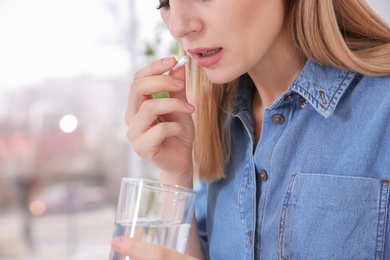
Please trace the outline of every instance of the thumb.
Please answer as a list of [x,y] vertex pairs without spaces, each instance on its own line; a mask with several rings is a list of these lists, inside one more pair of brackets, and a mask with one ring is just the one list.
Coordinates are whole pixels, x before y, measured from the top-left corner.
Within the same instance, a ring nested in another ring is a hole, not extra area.
[[[186,82],[186,71],[184,65],[176,70],[171,70],[169,73],[169,75],[176,79],[179,79],[183,81],[184,82]],[[186,94],[186,85],[184,88],[178,91],[168,93],[170,97],[179,99],[185,102],[188,102]]]

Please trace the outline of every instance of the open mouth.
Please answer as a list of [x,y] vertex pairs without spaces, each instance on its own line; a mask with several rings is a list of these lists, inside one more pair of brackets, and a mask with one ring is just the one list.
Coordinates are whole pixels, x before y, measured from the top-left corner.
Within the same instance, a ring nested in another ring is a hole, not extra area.
[[205,51],[203,51],[200,53],[198,54],[204,57],[208,57],[213,55],[221,51],[223,49],[221,48],[217,48],[217,49]]
[[201,67],[203,67],[208,68],[213,66],[219,62],[224,55],[224,50],[221,46],[216,48],[191,48],[186,51],[193,56]]

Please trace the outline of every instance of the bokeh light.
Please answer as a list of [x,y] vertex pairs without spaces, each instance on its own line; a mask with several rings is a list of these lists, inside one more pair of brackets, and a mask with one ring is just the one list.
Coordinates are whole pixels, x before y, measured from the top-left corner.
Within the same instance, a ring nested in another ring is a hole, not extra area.
[[65,132],[66,133],[70,133],[76,130],[76,129],[78,125],[78,120],[75,116],[71,114],[67,114],[62,117],[59,124],[61,131]]
[[39,216],[43,214],[46,210],[46,204],[41,200],[37,200],[39,199],[31,201],[29,205],[29,209],[32,215]]

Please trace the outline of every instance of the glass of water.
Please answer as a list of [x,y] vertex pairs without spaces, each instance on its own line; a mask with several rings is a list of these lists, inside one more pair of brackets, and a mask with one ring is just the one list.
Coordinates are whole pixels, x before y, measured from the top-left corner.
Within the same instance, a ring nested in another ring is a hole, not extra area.
[[[182,253],[184,253],[194,211],[195,199],[196,193],[191,189],[175,185],[166,184],[156,181],[144,179],[122,178],[117,207],[115,222],[114,232],[113,236],[125,236],[177,250]],[[114,260],[129,259],[123,256],[112,250],[111,249],[110,260]]]

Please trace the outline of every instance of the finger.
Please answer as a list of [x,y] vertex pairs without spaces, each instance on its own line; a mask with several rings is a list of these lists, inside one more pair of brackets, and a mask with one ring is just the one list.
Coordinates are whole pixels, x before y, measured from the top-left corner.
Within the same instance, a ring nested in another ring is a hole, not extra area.
[[153,76],[133,81],[130,90],[128,97],[128,102],[127,113],[125,118],[127,123],[129,122],[130,118],[138,112],[139,108],[144,101],[151,98],[151,95],[163,91],[168,91],[172,93],[176,91],[179,91],[184,88],[185,82],[180,79],[165,75],[160,75],[158,76]]
[[[170,75],[175,79],[179,79],[183,81],[184,83],[186,80],[186,71],[184,66],[176,70],[171,70],[169,74]],[[181,100],[184,102],[188,102],[185,88],[181,88],[181,89],[175,92],[171,93],[170,94],[171,97],[180,99]]]
[[125,117],[125,121],[128,122],[129,118],[136,113],[137,109],[141,103],[149,97],[153,93],[159,92],[158,88],[156,89],[149,87],[152,86],[163,86],[165,87],[173,84],[163,84],[169,77],[162,77],[161,74],[167,71],[172,68],[176,61],[173,57],[167,57],[167,58],[156,60],[152,62],[148,65],[138,71],[134,74],[134,78],[131,86],[128,97],[128,104],[127,111]]
[[156,93],[163,91],[177,91],[177,89],[182,89],[185,85],[185,80],[180,78],[176,78],[166,75],[155,75],[157,76],[152,76],[145,78],[138,79],[133,81],[130,88],[130,94],[140,96],[149,96]]
[[145,159],[149,160],[153,160],[157,159],[156,155],[160,154],[162,148],[161,144],[169,138],[174,137],[185,135],[187,133],[187,129],[182,125],[176,122],[164,122],[157,124],[142,135],[139,136],[139,138],[133,140],[132,145],[133,149],[137,152],[138,155]]
[[138,79],[154,75],[158,75],[163,73],[171,69],[176,63],[176,61],[174,57],[168,57],[162,59],[156,60],[152,62],[148,65],[138,71],[134,74],[134,79]]
[[148,260],[153,259],[157,260],[161,259],[180,260],[189,259],[184,256],[176,251],[166,248],[152,244],[140,241],[141,240],[131,239],[123,236],[121,237],[117,237],[113,239],[111,244],[113,249],[121,255],[128,256],[132,259],[137,260]]
[[139,138],[145,132],[155,125],[157,117],[165,115],[175,113],[187,114],[191,114],[194,110],[193,106],[178,99],[168,98],[163,99],[150,99],[143,102],[140,108],[138,113],[133,117],[129,123],[128,137],[131,142]]
[[[184,64],[179,64],[180,65],[177,69],[173,69],[178,66],[178,61],[174,61],[175,67],[172,69],[172,58],[167,58],[153,62],[148,66],[138,72],[132,84],[128,98],[128,107],[127,112],[125,116],[125,121],[128,122],[131,117],[138,111],[138,108],[142,102],[151,97],[149,95],[163,91],[167,91],[173,93],[180,90],[184,88],[185,84],[185,69],[183,68]],[[167,67],[171,68],[169,76],[165,75],[160,75],[148,76],[151,70],[158,73],[162,73],[161,63],[166,63],[171,64]],[[185,98],[180,97],[181,99],[186,100]],[[152,69],[157,66],[156,70]]]

